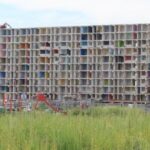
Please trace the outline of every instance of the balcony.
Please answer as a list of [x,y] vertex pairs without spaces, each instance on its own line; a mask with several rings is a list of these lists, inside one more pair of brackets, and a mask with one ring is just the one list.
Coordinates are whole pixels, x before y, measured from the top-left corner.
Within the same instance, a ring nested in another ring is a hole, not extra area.
[[84,94],[92,94],[93,93],[93,89],[90,87],[80,87],[79,89],[79,93]]
[[49,57],[50,55],[50,50],[40,50],[40,56],[43,57]]

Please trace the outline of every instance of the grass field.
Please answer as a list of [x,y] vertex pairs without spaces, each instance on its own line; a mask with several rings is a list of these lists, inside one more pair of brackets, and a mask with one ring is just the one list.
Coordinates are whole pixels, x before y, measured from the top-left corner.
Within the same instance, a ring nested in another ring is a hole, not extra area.
[[145,112],[141,110],[125,108],[115,107],[105,107],[101,108],[97,107],[98,108],[92,108],[82,111],[78,109],[71,110],[68,115],[56,114],[52,114],[48,112],[27,112],[8,114],[4,114],[0,115],[0,150],[150,150],[150,114]]

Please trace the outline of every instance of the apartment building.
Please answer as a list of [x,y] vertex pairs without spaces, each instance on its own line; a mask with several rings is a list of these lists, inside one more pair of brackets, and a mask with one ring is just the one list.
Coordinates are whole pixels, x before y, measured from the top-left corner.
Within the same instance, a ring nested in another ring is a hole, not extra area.
[[20,99],[21,95],[25,95],[27,99],[31,99],[34,94],[39,91],[47,93],[52,100],[62,100],[68,97],[75,99],[82,100],[93,99],[98,100],[102,99],[106,101],[114,100],[123,101],[148,101],[150,98],[150,24],[131,24],[129,25],[103,25],[58,27],[26,28],[10,28],[3,25],[0,29],[0,100],[6,98],[9,100],[15,100]]

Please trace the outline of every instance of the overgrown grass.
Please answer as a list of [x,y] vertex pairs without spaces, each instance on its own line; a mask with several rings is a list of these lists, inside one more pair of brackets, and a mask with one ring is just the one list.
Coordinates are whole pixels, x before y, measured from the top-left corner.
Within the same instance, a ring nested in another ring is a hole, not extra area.
[[70,111],[67,116],[60,114],[53,114],[46,112],[32,112],[28,113],[26,112],[10,114],[6,114],[0,115],[0,150],[150,150],[150,114],[138,109],[132,109],[116,107],[105,107],[101,108],[97,107],[98,108],[90,108],[86,110],[75,109]]

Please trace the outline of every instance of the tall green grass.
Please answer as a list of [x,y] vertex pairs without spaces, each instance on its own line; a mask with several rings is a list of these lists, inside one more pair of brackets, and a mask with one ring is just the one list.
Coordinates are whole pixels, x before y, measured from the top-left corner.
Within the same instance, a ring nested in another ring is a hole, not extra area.
[[57,114],[53,114],[46,112],[32,112],[28,113],[26,112],[0,115],[0,150],[150,150],[150,114],[138,109],[132,109],[116,107],[98,107],[96,108],[90,108],[85,110],[75,109],[68,112],[68,115]]

